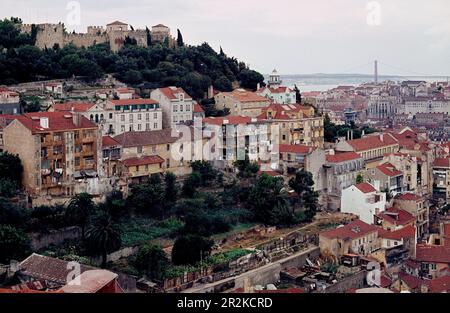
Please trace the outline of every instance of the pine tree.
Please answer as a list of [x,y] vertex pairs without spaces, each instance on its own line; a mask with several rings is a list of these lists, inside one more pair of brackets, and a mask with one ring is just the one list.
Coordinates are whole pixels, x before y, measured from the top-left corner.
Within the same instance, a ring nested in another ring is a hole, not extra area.
[[221,56],[225,56],[225,55],[223,51],[222,47],[220,47],[220,54]]

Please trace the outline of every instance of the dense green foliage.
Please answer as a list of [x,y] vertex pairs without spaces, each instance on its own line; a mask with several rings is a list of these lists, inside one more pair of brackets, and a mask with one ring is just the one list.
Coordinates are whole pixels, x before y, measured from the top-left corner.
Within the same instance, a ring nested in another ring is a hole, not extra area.
[[152,245],[143,245],[139,250],[134,263],[135,267],[142,272],[146,274],[148,278],[153,279],[161,280],[164,276],[169,263],[169,261],[165,253],[160,246]]
[[30,240],[26,234],[21,230],[11,226],[7,225],[0,225],[0,263],[6,263],[12,260],[20,260],[28,254],[30,250]]
[[289,182],[289,186],[296,192],[300,205],[305,211],[305,217],[307,221],[311,221],[315,215],[317,211],[318,203],[318,193],[313,189],[314,183],[313,179],[312,174],[302,169],[296,173],[295,177],[291,178]]
[[95,218],[91,226],[88,230],[86,238],[86,244],[88,251],[94,255],[102,255],[102,267],[106,267],[107,257],[107,253],[113,252],[117,250],[121,247],[121,233],[120,229],[117,224],[114,223],[110,215],[105,212],[100,212]]
[[68,78],[74,75],[84,77],[88,80],[93,80],[101,77],[106,73],[114,73],[117,78],[128,84],[150,88],[154,88],[173,85],[180,86],[196,99],[202,99],[209,86],[213,84],[217,89],[226,91],[230,90],[233,82],[239,82],[242,87],[254,89],[258,83],[262,83],[264,79],[262,75],[250,69],[243,63],[234,58],[216,52],[206,43],[196,46],[189,46],[184,44],[181,32],[178,33],[178,45],[174,49],[165,44],[155,44],[151,42],[151,37],[148,31],[147,41],[151,43],[149,47],[141,47],[135,44],[131,39],[125,42],[125,46],[117,53],[111,52],[108,44],[101,44],[86,48],[79,48],[69,45],[62,48],[55,46],[41,50],[33,46],[34,42],[33,34],[21,34],[17,24],[21,20],[10,20],[6,19],[0,22],[0,67],[0,84],[10,84],[45,79]]
[[188,264],[193,265],[202,260],[208,257],[211,251],[213,245],[213,241],[203,237],[196,235],[188,235],[177,238],[172,249],[172,260],[173,264],[178,265],[184,265]]
[[279,177],[273,177],[263,174],[258,179],[256,183],[250,188],[247,204],[253,211],[257,220],[267,225],[283,226],[287,226],[299,223],[298,216],[290,210],[286,192],[284,188],[283,178]]
[[357,127],[354,122],[353,122],[348,125],[337,125],[331,122],[330,118],[326,113],[324,120],[324,139],[326,142],[330,142],[334,143],[338,137],[346,137],[348,132],[349,131],[353,131],[353,139],[357,139],[361,138],[363,134],[371,134],[377,131],[369,126]]
[[11,154],[7,152],[0,152],[0,179],[5,179],[10,181],[16,184],[16,186],[21,186],[21,182],[23,170],[23,167],[20,158],[16,155]]
[[95,205],[90,194],[85,193],[81,193],[73,197],[69,203],[67,207],[66,214],[67,219],[82,229],[82,234],[83,240],[85,237],[85,229],[88,224],[93,213],[94,213]]

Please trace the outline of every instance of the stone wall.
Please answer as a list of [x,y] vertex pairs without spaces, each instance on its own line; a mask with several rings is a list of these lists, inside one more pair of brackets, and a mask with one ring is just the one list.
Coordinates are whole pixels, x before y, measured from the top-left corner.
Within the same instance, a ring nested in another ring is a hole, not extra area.
[[[123,258],[126,258],[137,253],[140,247],[136,246],[134,247],[127,247],[114,252],[107,255],[107,262],[114,262],[119,260]],[[91,263],[97,266],[101,265],[102,261],[101,255],[97,257],[95,257],[91,258]]]
[[64,241],[70,239],[77,239],[81,237],[81,228],[74,226],[58,230],[54,230],[48,231],[50,232],[46,234],[38,233],[30,233],[31,242],[33,250],[38,250],[46,247],[52,244],[56,245],[60,244]]
[[338,281],[336,284],[330,286],[323,291],[319,292],[326,293],[344,293],[351,289],[360,289],[365,287],[366,285],[366,281],[367,271],[363,270],[364,271],[359,272],[354,275],[350,276]]

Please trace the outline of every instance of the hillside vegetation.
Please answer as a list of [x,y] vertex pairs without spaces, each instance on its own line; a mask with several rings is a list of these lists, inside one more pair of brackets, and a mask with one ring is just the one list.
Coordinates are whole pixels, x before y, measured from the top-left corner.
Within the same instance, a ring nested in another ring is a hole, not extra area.
[[244,62],[240,62],[235,58],[226,56],[221,49],[219,54],[206,43],[196,46],[190,46],[184,45],[171,48],[166,44],[152,44],[148,47],[139,47],[131,40],[126,40],[125,46],[117,53],[112,52],[107,44],[101,44],[85,48],[78,48],[70,45],[63,48],[56,46],[42,50],[34,46],[36,33],[27,34],[21,33],[19,29],[20,19],[15,18],[0,20],[0,83],[6,85],[39,80],[67,78],[78,76],[89,81],[94,81],[108,73],[113,73],[115,77],[127,84],[147,88],[154,88],[172,85],[181,86],[195,98],[201,99],[211,84],[217,89],[223,91],[232,90],[233,85],[239,85],[244,88],[255,89],[257,84],[265,80],[261,74],[248,68]]

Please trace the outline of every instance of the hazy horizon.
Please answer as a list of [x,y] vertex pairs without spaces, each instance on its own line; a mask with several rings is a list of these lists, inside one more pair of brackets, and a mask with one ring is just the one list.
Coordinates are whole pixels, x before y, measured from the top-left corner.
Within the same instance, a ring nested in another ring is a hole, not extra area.
[[[419,0],[373,1],[349,0],[344,2],[337,0],[296,1],[282,0],[277,1],[251,0],[244,1],[232,0],[225,2],[217,0],[153,0],[145,1],[139,0],[119,1],[115,0],[79,1],[43,0],[36,1],[14,0],[2,0],[2,18],[14,16],[22,18],[24,23],[63,22],[69,31],[85,32],[88,25],[104,25],[115,20],[120,20],[138,28],[162,23],[170,27],[174,37],[179,27],[186,43],[195,45],[207,41],[217,52],[221,45],[225,53],[249,64],[251,68],[267,74],[275,68],[283,75],[301,75],[300,73],[353,73],[372,74],[374,60],[379,60],[379,74],[398,76],[450,76],[450,20],[448,16],[450,4],[447,0],[423,1]],[[79,8],[78,20],[72,14]]]

